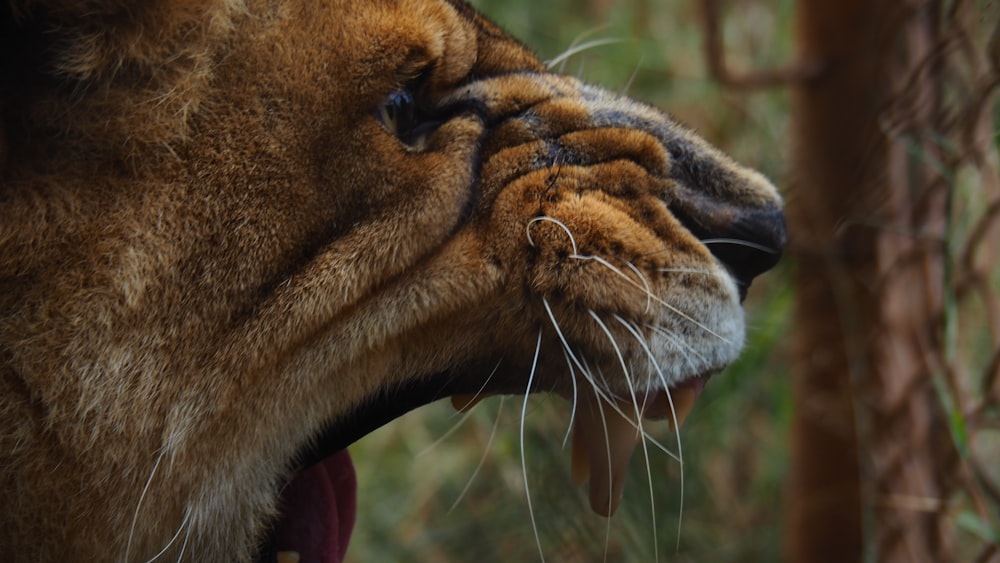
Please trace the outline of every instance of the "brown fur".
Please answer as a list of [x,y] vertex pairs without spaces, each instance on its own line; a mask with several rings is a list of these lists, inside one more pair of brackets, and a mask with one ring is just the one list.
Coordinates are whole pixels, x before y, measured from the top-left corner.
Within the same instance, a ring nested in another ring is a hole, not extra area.
[[[771,186],[650,108],[542,72],[536,57],[465,6],[442,1],[351,1],[13,0],[3,8],[5,44],[22,50],[1,59],[0,112],[0,553],[23,561],[144,560],[160,551],[184,524],[190,531],[185,555],[199,561],[246,560],[256,551],[276,511],[277,493],[298,453],[320,430],[385,389],[438,374],[480,385],[484,367],[501,363],[496,390],[523,389],[539,329],[545,333],[538,388],[564,390],[569,385],[562,353],[541,299],[546,298],[572,346],[594,366],[605,366],[608,388],[625,390],[613,348],[587,311],[606,317],[630,363],[648,363],[642,348],[612,318],[618,314],[655,340],[646,325],[664,325],[699,354],[682,362],[666,341],[655,347],[673,382],[719,369],[737,353],[743,328],[733,282],[709,252],[670,212],[678,205],[720,224],[735,210],[777,210],[779,199]],[[374,116],[382,100],[420,75],[420,96],[436,105],[447,99],[477,108],[449,117],[418,151],[399,142]],[[666,314],[645,295],[645,286],[685,315]],[[628,115],[599,123],[593,103]],[[621,270],[570,255],[600,255]],[[700,269],[706,275],[660,272],[659,268]],[[721,335],[709,335],[684,318],[695,318]],[[552,221],[528,222],[542,215],[558,219],[573,235]],[[546,139],[560,141],[554,161]]]

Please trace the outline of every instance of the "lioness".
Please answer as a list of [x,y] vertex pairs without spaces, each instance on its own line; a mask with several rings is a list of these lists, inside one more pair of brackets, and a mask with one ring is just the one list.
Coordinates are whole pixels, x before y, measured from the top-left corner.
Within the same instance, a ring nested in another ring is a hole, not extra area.
[[623,470],[643,423],[665,418],[677,425],[707,378],[735,359],[743,341],[742,299],[752,278],[774,265],[786,238],[780,198],[767,179],[735,163],[654,108],[546,71],[536,56],[459,0],[8,0],[1,9],[0,101],[0,558],[22,561],[252,560],[294,550],[306,561],[340,560],[351,518],[350,465],[341,449],[372,429],[415,407],[449,395],[463,409],[483,394],[557,393],[574,405],[577,479],[588,480],[593,509],[610,515],[620,499]]

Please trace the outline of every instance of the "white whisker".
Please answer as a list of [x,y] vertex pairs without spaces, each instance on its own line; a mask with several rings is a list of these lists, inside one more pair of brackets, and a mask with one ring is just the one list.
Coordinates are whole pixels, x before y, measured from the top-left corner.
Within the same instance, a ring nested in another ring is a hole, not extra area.
[[549,222],[556,225],[565,231],[570,240],[574,255],[578,254],[578,247],[570,229],[563,223],[557,219],[547,216],[539,216],[530,220],[525,227],[528,241],[533,248],[535,245],[530,233],[530,227],[534,224],[540,222]]
[[628,282],[632,286],[644,291],[649,298],[666,308],[670,311],[693,324],[711,335],[728,344],[733,344],[730,340],[712,330],[705,325],[679,309],[663,300],[645,288],[640,286],[623,272],[603,258],[598,256],[573,254],[570,258],[585,260],[592,260],[608,268]]
[[582,372],[593,377],[589,369],[573,352],[560,328],[558,323],[555,318],[547,299],[543,298],[542,301],[547,313],[565,352],[569,355],[572,360]]
[[[591,370],[582,362],[576,358],[564,337],[555,320],[550,307],[545,299],[542,300],[554,325],[558,336],[563,345],[564,353],[580,368],[581,374],[590,385],[599,402],[602,398],[611,405],[615,405],[615,401],[606,394],[597,383]],[[610,447],[606,421],[602,409],[595,405],[601,417],[605,436],[605,444],[608,452]],[[610,542],[610,519],[608,519],[606,526],[605,548],[604,559],[607,560]],[[608,463],[608,470],[610,475],[611,469],[611,460],[609,454]],[[569,428],[572,429],[572,421]]]
[[[629,389],[633,406],[635,410],[635,419],[639,435],[643,438],[641,441],[644,459],[647,470],[647,474],[651,504],[653,504],[652,523],[655,534],[656,524],[653,483],[648,449],[645,439],[647,434],[643,427],[641,410],[638,404],[637,395],[623,356],[617,343],[610,330],[594,311],[590,310],[589,312],[608,338],[620,361],[626,383]],[[656,369],[660,371],[645,340],[622,319],[616,315],[615,318],[636,337],[642,347],[646,350]],[[658,562],[658,546],[654,541],[654,553]]]
[[753,242],[741,239],[727,238],[713,238],[711,239],[704,239],[700,241],[703,245],[716,244],[729,244],[748,247],[770,254],[779,254],[779,250]]
[[[677,451],[676,459],[680,468],[680,493],[677,536],[677,545],[679,546],[682,522],[684,495],[684,468],[682,448],[680,434],[680,427],[678,423],[671,393],[665,377],[645,338],[642,337],[637,328],[616,314],[615,319],[627,329],[636,339],[647,355],[662,384],[670,406],[674,427],[676,429]],[[652,478],[650,473],[650,493],[652,496]],[[658,550],[654,546],[654,551]]]
[[551,70],[564,61],[576,54],[596,47],[611,44],[622,43],[624,40],[617,38],[606,38],[602,39],[597,39],[585,42],[575,46],[572,46],[564,52],[546,63],[546,69]]
[[574,370],[572,364],[575,363],[583,372],[585,369],[582,364],[576,357],[565,338],[547,300],[543,297],[542,301],[552,325],[563,348],[563,352],[570,370],[571,381],[573,389],[573,396],[570,421],[568,429],[563,441],[562,447],[565,448],[574,424],[578,394],[577,383]]
[[483,454],[480,458],[479,462],[467,482],[451,506],[448,510],[449,514],[456,508],[463,499],[467,493],[475,479],[481,470],[489,454],[490,450],[498,429],[505,397],[501,395],[496,416],[487,443],[484,448]]
[[680,476],[679,480],[680,494],[678,508],[678,519],[676,541],[675,545],[679,550],[679,546],[683,521],[685,481],[685,476],[683,454],[681,445],[680,426],[678,423],[672,395],[668,387],[664,389],[670,405],[672,419],[674,426],[678,451],[678,456],[677,460],[680,468]]
[[[611,449],[609,432],[607,425],[607,420],[603,409],[598,403],[592,408],[596,408],[601,419],[603,430],[604,428],[605,451],[609,452],[607,461],[608,465],[608,475],[612,475],[612,461],[610,453]],[[611,526],[611,520],[609,516],[606,522],[604,549],[603,561],[607,562],[610,544]],[[611,492],[610,490],[613,486],[613,479],[609,479],[609,500],[611,497]]]
[[525,445],[525,423],[528,401],[535,374],[540,353],[540,349],[542,337],[542,329],[539,328],[535,352],[526,388],[521,412],[519,441],[521,453],[521,461],[523,477],[530,518],[540,558],[543,563],[545,559],[543,550],[532,504],[526,464]]
[[574,368],[568,354],[567,350],[564,349],[563,352],[566,363],[569,370],[570,378],[572,385],[572,393],[570,417],[566,432],[562,444],[562,449],[565,449],[569,441],[571,435],[575,420],[578,401],[578,391],[576,377]]
[[180,551],[178,555],[177,563],[181,562],[185,553],[193,526],[193,519],[188,518],[187,528],[184,539]]
[[644,56],[640,55],[634,66],[634,68],[629,78],[626,83],[622,89],[621,94],[626,96],[628,92],[637,76],[643,62]]
[[[564,347],[564,351],[570,356],[572,360],[580,369],[583,376],[592,386],[596,396],[607,403],[622,417],[628,419],[628,417],[617,405],[621,397],[614,396],[609,392],[604,390],[610,388],[602,373],[601,378],[604,385],[599,385],[590,368],[582,361],[577,358],[573,353],[560,330],[553,317],[553,322],[558,336]],[[665,453],[674,459],[678,459],[674,453],[657,442],[653,441],[654,444]],[[551,319],[552,313],[547,301],[543,299],[543,303],[548,311]],[[592,310],[591,315],[595,314]]]
[[[189,505],[185,511],[185,515],[180,524],[175,534],[159,552],[145,562],[147,563],[151,563],[163,555],[178,538],[183,530],[189,529],[188,524],[191,514],[191,509]],[[178,561],[181,559],[179,554]],[[181,554],[183,554],[183,550]]]
[[[654,492],[652,472],[646,438],[648,437],[647,432],[642,432],[642,445],[647,476],[649,492],[651,516],[651,525],[654,532],[654,561],[659,561],[658,554],[658,544],[655,540],[657,529],[656,520],[655,496]],[[650,361],[657,372],[661,372],[658,364],[649,347],[646,339],[642,337],[638,330],[628,323],[618,315],[614,315],[614,318],[621,324],[634,336],[641,347],[645,350]]]
[[[572,49],[578,45],[589,36],[602,31],[607,28],[607,25],[600,25],[580,33],[572,41],[567,49]],[[559,74],[565,74],[565,65],[568,59],[567,57],[564,57],[558,70]],[[546,68],[551,70],[551,66]],[[547,65],[549,63],[543,63]]]
[[637,276],[642,283],[647,297],[647,304],[644,313],[648,313],[652,307],[652,299],[653,291],[645,275],[631,262],[627,262],[626,266],[630,268]]
[[658,268],[657,267],[656,271],[667,273],[684,273],[706,275],[714,276],[717,275],[716,273],[705,269],[688,268],[668,267]]
[[636,394],[630,375],[630,371],[618,344],[610,330],[607,326],[593,310],[588,310],[589,315],[592,317],[607,337],[617,357],[630,393],[637,418],[640,422],[639,430],[641,431],[641,412],[635,400]]
[[125,552],[124,560],[128,561],[135,530],[139,515],[143,502],[160,464],[167,450],[162,448],[147,479],[140,496],[132,520]]
[[[572,361],[580,369],[580,373],[594,389],[594,392],[600,397],[606,399],[609,403],[613,403],[613,399],[608,396],[598,385],[593,373],[583,360],[577,358],[562,332],[552,313],[552,309],[547,299],[542,298],[542,303],[545,307],[557,336],[563,347],[563,353],[569,356]],[[576,382],[574,379],[573,384],[574,394],[576,391]]]
[[646,434],[646,440],[655,447],[655,448],[674,460],[680,462],[681,460],[679,456],[667,447],[661,443],[651,434]]
[[[417,453],[415,457],[420,457],[428,453],[433,450],[450,437],[454,433],[465,424],[471,415],[472,409],[467,409],[463,412],[460,411],[452,414],[454,416],[459,414],[460,418],[456,423],[433,442]],[[473,397],[477,398],[481,396],[487,386],[499,368],[503,360],[500,360],[485,380],[479,389]]]
[[658,530],[656,515],[656,507],[653,481],[651,463],[647,447],[647,437],[644,433],[642,437],[643,455],[643,459],[647,476],[650,504],[651,527],[653,534],[654,562],[659,562],[657,534]]
[[[584,378],[592,387],[596,398],[605,402],[620,416],[624,419],[628,421],[633,428],[639,429],[635,422],[632,422],[627,414],[617,405],[624,399],[608,390],[610,386],[601,372],[601,380],[599,381],[588,368],[584,373]],[[665,453],[675,458],[673,453],[661,447]]]
[[[679,548],[680,537],[683,520],[684,494],[684,466],[680,432],[680,426],[677,419],[676,411],[672,395],[669,385],[663,373],[648,347],[641,341],[640,342],[653,363],[653,364],[667,397],[676,438],[677,450],[677,455],[675,458],[680,466],[680,494],[678,512],[678,522],[676,544]],[[653,331],[657,331],[662,335],[673,340],[673,337],[658,327],[651,327]],[[684,345],[679,339],[674,341]],[[651,440],[656,444],[659,445],[655,440]],[[624,320],[618,319],[624,324]],[[693,348],[691,351],[697,353]]]
[[645,325],[651,330],[663,337],[669,340],[678,347],[678,351],[683,353],[684,359],[692,369],[696,368],[698,365],[691,360],[690,355],[696,356],[702,360],[702,365],[707,364],[708,360],[706,356],[700,352],[694,347],[677,336],[672,334],[664,328],[652,325]]

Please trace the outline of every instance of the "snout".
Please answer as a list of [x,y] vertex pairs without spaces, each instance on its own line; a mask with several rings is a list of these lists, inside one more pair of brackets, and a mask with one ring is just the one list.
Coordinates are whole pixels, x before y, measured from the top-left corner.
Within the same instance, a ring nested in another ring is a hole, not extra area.
[[774,267],[780,259],[787,240],[787,229],[784,215],[778,205],[766,205],[759,207],[742,207],[724,202],[714,201],[707,197],[692,197],[688,196],[671,202],[670,208],[676,218],[704,244],[715,257],[725,266],[736,282],[742,302],[753,279]]

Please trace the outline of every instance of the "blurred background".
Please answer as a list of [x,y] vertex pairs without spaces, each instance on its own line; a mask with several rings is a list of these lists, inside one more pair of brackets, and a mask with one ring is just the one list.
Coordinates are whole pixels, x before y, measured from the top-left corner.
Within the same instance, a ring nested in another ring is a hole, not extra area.
[[[655,448],[634,455],[623,504],[611,520],[591,514],[584,491],[570,483],[569,407],[559,399],[533,396],[528,404],[524,453],[519,446],[521,398],[487,399],[465,417],[445,402],[427,406],[375,432],[350,448],[359,473],[360,508],[348,558],[352,561],[588,561],[1000,561],[1000,376],[1000,277],[997,270],[1000,210],[997,156],[1000,122],[995,93],[1000,57],[996,29],[1000,11],[991,1],[907,1],[680,0],[473,0],[473,4],[546,60],[558,60],[555,70],[655,104],[779,186],[788,201],[793,242],[781,267],[755,281],[748,300],[748,344],[742,359],[710,382],[681,432],[684,466]],[[665,429],[653,430],[658,441],[676,450],[678,438]],[[565,58],[565,54],[590,41],[595,44]]]

